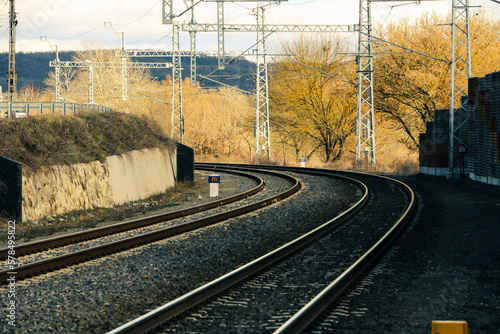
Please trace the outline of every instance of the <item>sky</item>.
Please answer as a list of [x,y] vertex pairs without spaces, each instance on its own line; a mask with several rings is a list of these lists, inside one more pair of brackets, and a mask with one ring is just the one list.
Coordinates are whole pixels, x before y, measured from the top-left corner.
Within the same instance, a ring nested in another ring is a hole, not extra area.
[[[117,48],[121,47],[120,33],[124,32],[126,49],[149,49],[172,50],[171,26],[162,24],[162,0],[24,0],[15,2],[18,21],[16,51],[21,52],[52,51],[57,44],[59,50],[85,50],[85,43],[92,42],[107,48]],[[351,0],[289,0],[271,6],[265,12],[267,24],[328,24],[333,25],[356,24],[358,20],[359,2]],[[372,4],[373,22],[380,22],[384,24],[403,17],[414,17],[428,11],[434,11],[445,14],[451,12],[451,0],[445,1],[423,1],[381,2]],[[255,23],[255,17],[252,10],[258,2],[227,2],[225,6],[225,23]],[[251,47],[256,41],[256,33],[226,33],[226,50],[244,50]],[[9,35],[8,0],[0,0],[0,52],[7,52]],[[195,20],[199,23],[217,23],[216,3],[202,2],[195,7]],[[198,51],[215,51],[217,47],[217,35],[212,33],[198,33],[197,47]],[[486,11],[496,18],[500,20],[500,5],[489,0],[470,0],[470,5],[480,6],[472,11]],[[182,0],[174,0],[174,13],[181,13],[187,8]],[[181,49],[189,50],[189,39],[187,33],[181,32]],[[276,34],[268,39],[270,44],[277,43],[285,34]],[[187,13],[176,19],[182,23],[191,20],[191,14]],[[347,34],[344,38],[352,38],[353,34]],[[39,39],[44,35],[44,40]]]

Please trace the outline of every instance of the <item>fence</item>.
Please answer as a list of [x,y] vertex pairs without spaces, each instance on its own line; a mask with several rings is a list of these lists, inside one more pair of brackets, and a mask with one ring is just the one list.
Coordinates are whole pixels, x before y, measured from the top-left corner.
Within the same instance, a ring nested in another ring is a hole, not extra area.
[[41,115],[45,112],[49,114],[72,115],[82,112],[109,112],[113,110],[111,108],[92,104],[83,104],[60,102],[0,102],[0,118],[13,118],[26,117],[36,115]]
[[[500,72],[494,72],[482,77],[469,78],[468,87],[468,97],[462,98],[462,105],[467,105],[467,111],[459,115],[457,125],[468,119],[468,124],[461,127],[458,136],[460,141],[464,143],[463,150],[453,155],[457,158],[454,162],[454,167],[464,167],[464,172],[469,173],[471,179],[500,186]],[[426,133],[420,134],[420,169],[423,174],[448,175],[449,139],[449,110],[435,110],[435,121],[426,123]]]

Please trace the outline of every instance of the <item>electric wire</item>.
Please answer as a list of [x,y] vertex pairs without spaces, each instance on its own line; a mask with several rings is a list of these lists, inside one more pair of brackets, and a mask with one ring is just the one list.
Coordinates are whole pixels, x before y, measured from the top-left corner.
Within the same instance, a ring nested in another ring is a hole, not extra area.
[[50,37],[49,39],[61,40],[65,40],[72,39],[83,36],[92,32],[100,28],[104,27],[104,23],[102,23],[88,31],[85,32],[74,36],[66,37]]
[[151,12],[160,4],[161,0],[159,0],[154,6],[143,15],[141,16],[137,19],[127,23],[121,24],[114,24],[117,26],[124,26],[132,24],[140,20],[146,16]]
[[282,4],[285,6],[294,6],[306,4],[318,1],[316,0],[311,0],[307,1],[294,4],[286,3],[288,4]]

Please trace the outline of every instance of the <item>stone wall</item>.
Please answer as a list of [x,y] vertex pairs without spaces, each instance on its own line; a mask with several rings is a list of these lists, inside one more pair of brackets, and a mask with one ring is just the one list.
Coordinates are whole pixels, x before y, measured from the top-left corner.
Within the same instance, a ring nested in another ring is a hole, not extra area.
[[145,198],[162,192],[175,185],[176,169],[176,155],[165,148],[154,148],[130,152],[117,156],[108,157],[104,163],[97,161],[86,164],[80,164],[43,167],[34,173],[23,173],[22,181],[23,185],[23,221],[29,220],[33,221],[46,216],[53,216],[74,210],[89,209],[100,207],[111,207],[116,204],[120,204]]

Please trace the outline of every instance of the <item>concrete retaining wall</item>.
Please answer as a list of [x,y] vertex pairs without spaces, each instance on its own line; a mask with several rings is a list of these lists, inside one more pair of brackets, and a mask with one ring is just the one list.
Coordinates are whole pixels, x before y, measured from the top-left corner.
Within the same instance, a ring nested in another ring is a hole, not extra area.
[[166,148],[155,148],[136,151],[132,151],[119,156],[108,157],[104,163],[98,161],[86,164],[80,164],[43,167],[35,173],[23,173],[22,179],[23,191],[23,202],[22,206],[23,220],[37,220],[46,216],[52,216],[65,213],[73,210],[90,209],[98,207],[111,207],[115,205],[146,198],[153,195],[158,194],[175,185],[175,180],[177,172],[177,161],[175,152],[170,153]]
[[109,180],[111,184],[112,196],[115,204],[121,204],[149,197],[163,192],[167,189],[175,185],[177,160],[175,155],[171,154],[165,149],[154,148],[138,151],[134,151],[118,156],[114,156],[108,157],[106,161],[109,173]]

